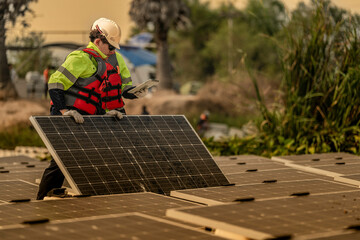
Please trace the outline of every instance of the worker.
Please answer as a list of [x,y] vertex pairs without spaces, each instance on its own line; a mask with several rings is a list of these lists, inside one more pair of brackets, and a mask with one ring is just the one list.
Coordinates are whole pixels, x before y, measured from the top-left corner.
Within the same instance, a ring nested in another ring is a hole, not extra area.
[[141,115],[150,115],[149,111],[147,109],[146,105],[144,105],[143,104],[142,109]]
[[48,91],[48,83],[51,75],[55,72],[56,68],[54,66],[50,65],[49,65],[44,69],[43,73],[44,83],[44,95],[45,99],[47,99]]
[[[114,116],[120,119],[126,114],[122,97],[132,99],[143,97],[147,92],[146,90],[133,94],[127,92],[133,88],[130,73],[121,55],[114,50],[119,48],[121,33],[121,28],[113,21],[106,18],[100,18],[93,23],[90,32],[90,41],[86,48],[74,51],[68,55],[65,61],[50,78],[49,83],[49,93],[51,100],[51,115],[60,115],[71,116],[79,125],[85,121],[82,115],[102,115],[104,114]],[[39,188],[37,199],[40,200],[44,198],[51,189],[61,187],[64,180],[64,176],[54,160],[52,159],[49,166],[44,172]]]
[[200,116],[196,126],[197,130],[198,133],[200,137],[203,137],[205,133],[209,128],[209,111],[205,110]]

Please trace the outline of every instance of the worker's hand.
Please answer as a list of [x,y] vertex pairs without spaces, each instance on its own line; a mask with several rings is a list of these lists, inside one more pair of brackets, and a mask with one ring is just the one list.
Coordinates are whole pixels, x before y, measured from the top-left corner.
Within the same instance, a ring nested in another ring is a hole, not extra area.
[[144,89],[142,90],[134,93],[134,94],[137,98],[141,98],[147,95],[148,91],[148,89]]
[[104,115],[107,115],[114,116],[118,118],[118,119],[122,119],[123,117],[123,115],[120,111],[116,110],[111,110]]
[[80,123],[80,124],[84,122],[84,118],[83,117],[80,113],[75,110],[69,110],[64,113],[62,114],[65,116],[69,116],[73,117],[76,123]]

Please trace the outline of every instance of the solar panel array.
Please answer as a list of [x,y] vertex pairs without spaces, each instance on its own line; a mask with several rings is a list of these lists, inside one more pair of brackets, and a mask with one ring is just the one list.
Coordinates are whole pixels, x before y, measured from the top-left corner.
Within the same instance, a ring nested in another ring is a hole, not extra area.
[[247,237],[253,239],[260,239],[289,236],[297,237],[301,236],[305,239],[311,239],[304,236],[310,236],[313,234],[322,234],[334,231],[340,231],[359,224],[360,205],[355,202],[360,201],[360,190],[338,194],[329,194],[314,196],[306,196],[291,198],[262,201],[242,201],[238,203],[220,205],[204,207],[192,207],[184,209],[171,209],[167,210],[167,216],[180,220],[187,221],[196,224],[201,224],[204,226],[226,232],[230,232],[234,235]]
[[193,203],[179,199],[177,199],[162,195],[153,193],[134,193],[130,194],[125,194],[103,195],[88,197],[72,198],[68,198],[46,201],[37,201],[14,203],[0,204],[0,229],[5,226],[20,224],[26,221],[33,221],[39,219],[49,219],[50,221],[61,220],[84,217],[91,217],[112,214],[121,214],[125,213],[138,212],[152,216],[159,217],[165,217],[165,213],[166,209],[174,208],[199,206],[199,204]]
[[10,157],[1,157],[0,160],[0,203],[5,202],[21,200],[26,199],[36,199],[36,195],[38,187],[38,182],[42,175],[44,168],[48,167],[48,162],[43,161],[25,156],[12,156]]
[[126,116],[121,120],[108,116],[84,116],[84,124],[77,124],[70,117],[56,116],[37,116],[30,119],[76,194],[94,195],[139,192],[147,191],[164,194],[169,194],[171,190],[229,185],[229,183],[202,142],[184,116]]
[[[98,237],[104,239],[122,238],[153,239],[215,239],[216,235],[233,239],[246,237],[256,239],[279,237],[295,237],[301,239],[355,239],[359,236],[353,231],[359,224],[360,208],[359,210],[360,192],[357,186],[336,182],[332,178],[295,169],[273,160],[254,156],[233,156],[229,157],[215,157],[219,167],[227,169],[232,166],[238,170],[225,173],[227,178],[237,184],[236,186],[221,186],[170,191],[175,198],[153,193],[135,193],[66,198],[52,201],[33,201],[8,203],[14,199],[28,198],[29,194],[35,195],[37,186],[26,181],[12,178],[37,173],[39,165],[44,169],[49,163],[39,164],[31,158],[27,162],[16,159],[0,159],[0,164],[10,172],[0,174],[0,185],[2,189],[0,196],[0,239],[61,239]],[[259,171],[244,171],[244,165],[251,169],[256,166]],[[352,181],[357,181],[358,175],[351,175]],[[218,206],[205,207],[194,202],[211,205]],[[270,165],[285,167],[280,169],[269,167]],[[212,230],[210,235],[204,229]],[[35,165],[35,167],[25,167],[28,165]],[[9,179],[2,179],[5,175]]]

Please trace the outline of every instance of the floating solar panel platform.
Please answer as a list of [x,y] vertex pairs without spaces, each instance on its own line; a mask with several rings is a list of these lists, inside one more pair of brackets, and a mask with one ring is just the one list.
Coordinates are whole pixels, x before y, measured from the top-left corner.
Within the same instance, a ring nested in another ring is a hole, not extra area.
[[245,199],[251,199],[260,200],[291,197],[303,194],[308,194],[312,195],[328,193],[343,192],[347,192],[357,190],[357,188],[343,184],[317,179],[319,180],[306,180],[287,182],[281,182],[271,181],[259,184],[253,184],[237,186],[217,187],[171,191],[171,196],[208,205],[214,205],[232,202],[241,201]]
[[133,213],[129,214],[116,214],[93,217],[88,217],[51,222],[27,226],[15,226],[11,228],[0,230],[1,240],[26,239],[83,239],[100,239],[104,240],[111,239],[169,239],[177,240],[190,239],[198,240],[217,239],[224,239],[204,231],[161,219],[138,213]]
[[24,222],[31,222],[40,219],[49,219],[50,221],[61,220],[84,217],[91,217],[112,214],[120,214],[134,212],[138,212],[157,217],[164,218],[166,209],[175,208],[200,206],[199,204],[193,203],[179,199],[172,198],[168,196],[152,193],[131,193],[129,194],[124,194],[102,195],[88,197],[72,198],[66,198],[55,200],[36,201],[13,203],[6,203],[0,204],[0,229],[5,226],[20,224]]
[[315,196],[306,196],[291,198],[261,201],[244,201],[237,203],[228,204],[204,207],[198,207],[182,209],[170,209],[166,211],[167,216],[181,220],[204,226],[224,232],[232,233],[235,240],[235,236],[253,239],[272,239],[278,237],[284,237],[280,239],[290,239],[283,236],[294,237],[304,237],[303,239],[309,239],[303,236],[315,234],[319,237],[321,233],[325,233],[336,231],[340,231],[359,224],[360,205],[356,203],[360,200],[360,191],[354,191],[345,193],[327,194]]
[[77,124],[71,117],[61,116],[36,116],[29,118],[76,194],[94,195],[139,192],[152,192],[164,194],[169,194],[171,190],[208,187],[227,185],[228,181],[219,168],[206,148],[185,117],[181,115],[169,116],[126,116],[120,120],[110,116],[84,116],[84,124]]

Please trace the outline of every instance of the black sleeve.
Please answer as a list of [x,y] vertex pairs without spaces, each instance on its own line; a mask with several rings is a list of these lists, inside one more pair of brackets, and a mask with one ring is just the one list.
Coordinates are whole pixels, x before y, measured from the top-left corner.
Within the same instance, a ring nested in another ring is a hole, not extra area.
[[50,89],[49,92],[50,97],[53,103],[54,110],[59,111],[63,109],[66,109],[65,99],[64,95],[64,91],[60,89]]
[[136,99],[137,97],[137,96],[133,94],[128,92],[130,90],[136,87],[134,85],[133,87],[127,88],[127,89],[123,91],[122,96],[123,97],[127,99]]

